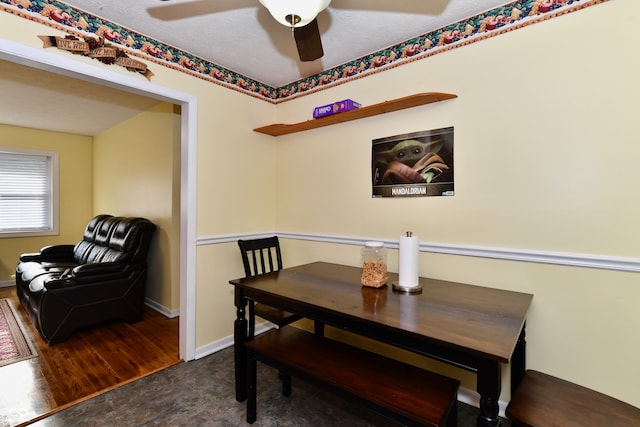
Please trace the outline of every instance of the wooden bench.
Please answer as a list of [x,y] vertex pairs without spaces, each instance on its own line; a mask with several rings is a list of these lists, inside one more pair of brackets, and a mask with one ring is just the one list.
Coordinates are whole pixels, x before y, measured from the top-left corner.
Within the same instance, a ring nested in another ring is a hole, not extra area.
[[[252,423],[256,420],[256,361],[260,361],[277,369],[284,373],[327,388],[338,395],[349,398],[389,418],[406,425],[435,426],[455,426],[457,421],[457,393],[460,381],[440,375],[339,342],[289,326],[267,332],[247,343],[247,422]],[[287,385],[286,377],[282,392],[287,396]]]
[[640,426],[640,409],[606,395],[564,380],[537,371],[527,370],[523,378],[506,409],[506,414],[514,426],[559,427],[590,427],[619,426],[623,427]]

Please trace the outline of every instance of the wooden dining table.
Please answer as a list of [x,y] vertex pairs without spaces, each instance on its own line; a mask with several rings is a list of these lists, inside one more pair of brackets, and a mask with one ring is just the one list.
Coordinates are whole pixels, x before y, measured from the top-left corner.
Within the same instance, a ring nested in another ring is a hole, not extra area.
[[246,398],[246,377],[247,305],[250,301],[262,303],[298,314],[326,325],[354,333],[477,373],[476,389],[480,396],[480,413],[477,426],[496,426],[500,424],[498,400],[501,392],[503,364],[511,363],[511,389],[514,390],[525,372],[525,334],[526,318],[533,296],[531,294],[420,277],[421,291],[417,293],[398,292],[390,284],[397,279],[397,274],[389,273],[389,284],[381,288],[364,287],[360,283],[362,268],[324,262],[314,262],[263,275],[229,281],[235,288],[236,319],[234,323],[236,392],[236,399],[243,402]]

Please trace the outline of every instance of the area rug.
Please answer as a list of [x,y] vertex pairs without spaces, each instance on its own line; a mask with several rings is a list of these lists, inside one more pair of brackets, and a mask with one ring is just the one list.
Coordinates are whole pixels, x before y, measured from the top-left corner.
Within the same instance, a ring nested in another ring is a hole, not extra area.
[[25,360],[37,356],[37,350],[26,335],[23,327],[11,303],[8,299],[0,299],[0,367],[13,363]]

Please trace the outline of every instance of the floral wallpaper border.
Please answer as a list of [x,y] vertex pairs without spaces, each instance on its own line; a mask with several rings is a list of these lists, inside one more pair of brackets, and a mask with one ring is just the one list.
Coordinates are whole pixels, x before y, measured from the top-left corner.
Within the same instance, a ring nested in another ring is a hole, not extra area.
[[320,73],[277,88],[262,83],[186,52],[72,7],[61,1],[51,0],[0,0],[0,9],[5,11],[79,37],[99,36],[131,55],[144,59],[273,103],[285,101],[421,59],[516,29],[605,2],[610,0],[519,0],[408,40],[396,45],[327,70]]

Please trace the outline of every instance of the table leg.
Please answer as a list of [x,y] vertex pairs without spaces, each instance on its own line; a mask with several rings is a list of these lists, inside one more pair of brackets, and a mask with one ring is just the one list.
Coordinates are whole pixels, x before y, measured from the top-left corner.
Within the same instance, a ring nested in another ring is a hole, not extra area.
[[245,309],[247,302],[241,289],[236,286],[235,291],[236,319],[234,322],[234,345],[236,400],[242,403],[246,398],[246,373],[246,353],[245,342],[247,338],[247,320],[245,316]]
[[513,395],[525,373],[526,367],[526,323],[522,329],[513,354],[511,362],[511,395]]
[[500,426],[499,411],[499,406],[498,402],[501,389],[501,369],[499,362],[486,361],[480,366],[477,373],[477,390],[480,395],[480,414],[477,423],[478,427],[496,427]]

